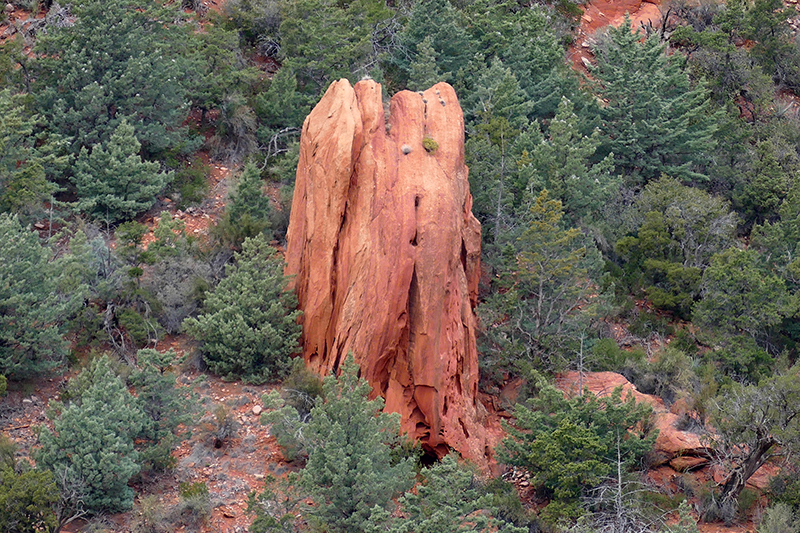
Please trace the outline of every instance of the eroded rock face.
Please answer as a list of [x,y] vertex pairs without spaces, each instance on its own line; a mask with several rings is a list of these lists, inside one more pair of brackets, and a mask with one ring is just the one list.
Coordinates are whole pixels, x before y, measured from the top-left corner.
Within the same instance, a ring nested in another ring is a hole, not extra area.
[[488,442],[483,422],[487,414],[477,399],[478,365],[475,338],[475,319],[480,253],[480,225],[471,212],[472,203],[464,160],[464,128],[462,112],[453,89],[442,82],[422,94],[404,91],[391,98],[390,111],[384,107],[381,86],[373,81],[361,81],[353,88],[346,79],[334,83],[304,122],[296,184],[287,239],[286,273],[295,277],[293,283],[303,312],[303,352],[307,365],[323,375],[335,370],[351,351],[375,392],[386,399],[386,410],[402,414],[402,429],[421,441],[426,450],[442,457],[450,447],[485,466],[494,442]]

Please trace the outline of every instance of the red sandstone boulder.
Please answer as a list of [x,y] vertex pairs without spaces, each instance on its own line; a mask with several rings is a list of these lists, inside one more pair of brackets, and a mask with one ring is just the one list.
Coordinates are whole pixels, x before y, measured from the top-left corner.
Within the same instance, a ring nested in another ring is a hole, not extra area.
[[485,466],[497,438],[485,429],[486,411],[477,399],[478,375],[475,308],[480,267],[480,225],[471,212],[472,203],[464,160],[464,128],[462,111],[452,87],[441,82],[423,94],[403,91],[393,97],[388,111],[384,106],[381,86],[373,81],[361,81],[353,88],[346,79],[333,83],[304,123],[286,250],[286,274],[294,277],[293,284],[303,313],[303,354],[308,366],[323,375],[336,370],[350,351],[376,393],[386,398],[386,410],[402,414],[402,429],[421,441],[426,450],[442,457],[451,448]]
[[697,468],[709,461],[711,451],[702,443],[698,434],[692,432],[679,430],[676,426],[680,416],[667,410],[663,400],[654,396],[641,393],[622,375],[611,372],[568,372],[558,377],[556,385],[567,394],[576,394],[582,387],[599,396],[608,396],[618,387],[622,387],[622,398],[624,399],[630,394],[639,402],[646,402],[653,407],[653,424],[659,432],[651,457],[654,466],[668,464],[678,471]]

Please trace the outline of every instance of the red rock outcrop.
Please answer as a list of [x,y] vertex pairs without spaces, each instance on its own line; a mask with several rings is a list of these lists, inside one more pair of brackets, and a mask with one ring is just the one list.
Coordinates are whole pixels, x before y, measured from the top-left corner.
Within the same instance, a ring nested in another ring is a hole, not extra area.
[[352,87],[346,79],[333,83],[304,123],[287,243],[286,274],[291,275],[303,314],[303,353],[308,366],[324,375],[336,370],[350,351],[354,354],[363,375],[386,401],[386,410],[402,414],[402,429],[421,441],[427,451],[442,457],[450,448],[485,466],[493,445],[484,425],[486,411],[477,399],[478,365],[475,337],[475,317],[480,255],[480,225],[471,212],[472,203],[464,160],[464,127],[462,111],[452,87],[441,82],[423,93],[400,92],[391,99],[390,108],[385,108],[380,84],[367,79]]
[[712,453],[707,446],[702,443],[699,435],[692,432],[680,430],[676,426],[681,416],[669,411],[661,398],[641,393],[622,375],[611,372],[569,372],[561,375],[557,381],[557,386],[567,394],[576,394],[582,387],[599,396],[609,396],[617,387],[621,387],[623,400],[631,393],[636,401],[650,404],[653,408],[653,425],[659,432],[651,457],[652,466],[667,465],[680,472],[707,465]]

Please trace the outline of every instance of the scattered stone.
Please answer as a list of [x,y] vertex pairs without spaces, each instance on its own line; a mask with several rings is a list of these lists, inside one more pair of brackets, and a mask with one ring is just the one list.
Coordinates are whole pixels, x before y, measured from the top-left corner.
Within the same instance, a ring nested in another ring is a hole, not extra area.
[[256,405],[252,408],[252,413],[257,416],[261,414],[263,410],[262,406]]

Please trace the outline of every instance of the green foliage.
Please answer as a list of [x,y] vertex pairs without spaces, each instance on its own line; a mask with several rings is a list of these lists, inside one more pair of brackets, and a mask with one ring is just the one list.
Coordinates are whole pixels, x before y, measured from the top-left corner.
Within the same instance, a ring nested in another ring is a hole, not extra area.
[[596,49],[597,65],[589,70],[596,81],[596,92],[607,104],[600,109],[603,120],[602,133],[607,136],[602,153],[613,153],[616,169],[624,175],[626,185],[640,186],[665,174],[686,182],[702,182],[708,179],[703,169],[709,154],[713,152],[717,118],[709,110],[709,93],[702,84],[692,88],[687,74],[680,59],[682,55],[667,56],[657,36],[653,35],[642,42],[640,33],[632,31],[630,18],[617,28],[610,27],[608,41]]
[[41,209],[43,202],[49,200],[58,187],[47,179],[48,171],[51,175],[68,161],[66,157],[58,157],[55,152],[63,146],[62,142],[36,135],[40,120],[36,115],[31,116],[20,97],[12,96],[10,90],[0,91],[0,212],[28,213]]
[[562,229],[563,209],[560,201],[550,199],[547,191],[542,191],[531,208],[529,225],[518,241],[515,249],[509,249],[508,255],[514,254],[515,263],[509,263],[512,285],[508,291],[498,296],[488,311],[496,313],[493,320],[487,321],[490,349],[515,354],[525,353],[527,361],[540,360],[546,366],[553,368],[563,364],[563,357],[575,349],[580,350],[581,338],[585,339],[605,300],[598,292],[596,281],[600,276],[602,268],[599,252],[577,228]]
[[57,293],[58,273],[54,264],[50,262],[51,252],[39,244],[37,234],[22,226],[16,215],[0,214],[0,274],[0,373],[13,380],[24,379],[52,369],[62,362],[67,347],[61,333],[63,321],[68,318],[73,302],[69,298],[61,299]]
[[708,359],[716,363],[723,374],[737,382],[756,384],[762,379],[770,376],[775,372],[776,358],[758,345],[752,337],[746,336],[736,336],[722,340],[715,350],[706,354]]
[[266,145],[272,136],[280,133],[288,128],[299,128],[310,111],[310,99],[298,91],[297,78],[289,68],[282,68],[273,76],[268,89],[255,97],[254,109],[263,127],[259,131],[259,137]]
[[800,523],[798,523],[796,515],[793,509],[785,503],[776,503],[767,508],[757,529],[758,533],[796,533],[800,532]]
[[371,388],[365,380],[358,378],[358,367],[350,354],[342,365],[340,377],[328,376],[324,382],[324,401],[311,410],[311,419],[304,431],[308,452],[308,460],[305,468],[300,472],[299,483],[315,503],[305,513],[310,519],[332,533],[361,532],[365,521],[376,506],[387,508],[394,497],[411,486],[413,477],[413,459],[392,460],[392,447],[399,443],[399,415],[380,412],[384,404],[380,398],[368,400]]
[[503,441],[498,457],[504,462],[525,468],[532,474],[532,481],[551,495],[551,505],[556,505],[558,512],[549,511],[548,516],[565,518],[578,516],[579,512],[578,499],[585,491],[599,485],[614,469],[619,460],[620,468],[626,471],[636,468],[643,457],[651,448],[656,438],[656,432],[648,432],[647,424],[652,409],[648,404],[637,404],[631,395],[623,403],[620,388],[616,389],[610,396],[598,397],[588,392],[572,398],[565,398],[563,393],[551,385],[542,382],[539,386],[539,394],[525,405],[518,405],[515,411],[516,419],[513,426],[507,426],[509,437]]
[[253,238],[262,233],[268,236],[273,213],[270,198],[264,194],[264,184],[257,166],[252,163],[248,163],[239,177],[235,190],[230,195],[227,206],[222,218],[213,230],[216,237],[224,245],[230,246],[238,249],[246,238]]
[[53,131],[72,138],[71,147],[75,154],[99,144],[106,146],[122,121],[135,125],[137,138],[146,154],[159,154],[169,150],[192,151],[199,143],[189,136],[184,122],[188,113],[185,80],[191,80],[189,63],[178,53],[186,35],[171,23],[184,17],[175,4],[165,6],[141,0],[89,0],[73,7],[71,12],[75,17],[74,24],[52,25],[37,38],[34,91],[38,106]]
[[285,290],[287,282],[283,274],[283,263],[263,235],[244,241],[241,253],[235,254],[236,262],[226,269],[227,277],[207,296],[202,314],[196,318],[189,318],[184,323],[187,331],[201,342],[201,350],[211,371],[230,379],[240,377],[248,381],[261,383],[285,375],[290,365],[290,355],[296,351],[301,328],[297,323],[296,299],[294,294]]
[[287,404],[296,409],[301,416],[307,415],[322,396],[323,392],[323,383],[319,376],[314,372],[306,367],[305,363],[302,357],[294,358],[291,371],[282,384],[281,389],[281,394]]
[[527,532],[528,528],[519,528],[493,517],[494,505],[492,494],[488,492],[478,478],[477,473],[471,465],[459,463],[453,452],[438,463],[422,471],[423,480],[413,492],[408,492],[399,499],[400,517],[378,508],[373,511],[364,529],[366,533],[464,533],[497,532],[520,533]]
[[13,467],[3,465],[0,469],[0,529],[7,533],[24,533],[52,531],[57,526],[57,519],[52,507],[58,502],[58,489],[53,479],[53,474],[49,471],[29,470],[21,472],[16,472]]
[[340,78],[358,79],[375,71],[379,65],[376,50],[380,45],[381,30],[387,25],[392,13],[381,0],[355,0],[344,4],[327,0],[296,0],[281,3],[281,55],[285,66],[294,72],[303,91],[308,94],[319,95],[333,81]]
[[795,368],[783,375],[777,375],[763,380],[757,385],[746,385],[735,384],[716,401],[711,422],[717,433],[709,436],[710,444],[719,450],[727,473],[718,495],[713,500],[705,514],[710,518],[722,518],[727,522],[735,518],[739,508],[738,501],[748,479],[769,459],[777,455],[791,456],[800,450],[800,422],[797,417],[800,404],[800,382]]
[[[291,392],[283,391],[287,399],[282,398],[278,390],[274,390],[262,397],[262,401],[267,409],[261,416],[261,423],[270,425],[272,434],[276,437],[276,441],[281,448],[283,456],[290,462],[307,456],[306,441],[303,434],[306,425],[310,417],[310,411],[316,403],[316,398],[310,398],[296,395]],[[301,397],[304,401],[298,408],[294,405]]]
[[179,485],[179,493],[182,498],[189,498],[201,496],[206,496],[210,493],[205,482],[181,482]]
[[696,324],[707,331],[724,336],[745,334],[757,339],[762,338],[774,326],[780,323],[783,317],[791,313],[791,305],[784,282],[781,278],[769,272],[763,265],[758,253],[752,250],[742,250],[731,248],[714,256],[709,267],[705,271],[701,285],[702,299],[695,307],[693,317]]
[[530,176],[526,179],[530,190],[540,190],[545,189],[556,198],[563,202],[565,213],[570,221],[574,223],[590,219],[616,191],[620,182],[618,178],[612,175],[613,167],[613,153],[593,165],[589,164],[602,141],[599,130],[595,130],[590,136],[583,135],[579,127],[579,118],[574,112],[574,104],[565,97],[562,97],[558,110],[548,129],[549,138],[533,146],[530,153],[519,162],[522,167],[521,174]]
[[77,207],[80,211],[109,222],[116,222],[129,219],[151,207],[155,203],[155,198],[173,178],[173,174],[160,172],[159,163],[142,161],[139,155],[140,145],[134,133],[134,127],[123,120],[114,131],[104,148],[101,144],[93,145],[90,153],[86,148],[82,149],[76,162],[75,175],[73,179],[79,198]]
[[678,508],[679,518],[678,522],[672,525],[669,525],[660,530],[664,533],[699,533],[696,521],[690,516],[690,504],[685,500],[683,500]]
[[142,463],[156,470],[164,470],[174,462],[171,452],[175,444],[180,440],[176,433],[180,424],[189,426],[197,411],[197,403],[190,390],[177,386],[176,365],[180,365],[180,360],[174,351],[161,352],[151,349],[144,349],[137,353],[138,368],[133,371],[129,381],[134,384],[141,409],[147,416],[137,447],[142,450]]
[[290,473],[287,477],[279,480],[271,476],[266,476],[264,492],[258,493],[254,491],[249,494],[247,512],[256,515],[250,527],[251,533],[295,533],[302,522],[301,516],[297,511],[304,496],[296,485],[298,478],[297,474]]
[[198,158],[191,163],[176,171],[172,186],[177,191],[180,196],[176,201],[179,208],[185,208],[192,205],[199,204],[206,196],[208,192],[208,176],[210,173],[210,167],[206,165]]
[[146,421],[146,416],[137,402],[114,371],[108,357],[102,357],[95,360],[78,378],[86,384],[81,394],[66,406],[57,404],[50,415],[54,428],[54,433],[47,428],[42,428],[39,436],[42,447],[36,454],[37,464],[52,470],[57,475],[79,484],[83,490],[82,504],[93,513],[125,511],[132,508],[134,494],[128,483],[129,479],[139,471],[139,454],[134,448],[134,438],[140,435]]
[[630,233],[617,240],[615,250],[623,264],[624,277],[621,281],[632,290],[643,288],[654,307],[675,312],[680,318],[689,319],[695,301],[699,298],[701,277],[713,254],[732,246],[735,242],[737,217],[726,202],[695,188],[685,186],[673,179],[663,178],[649,183],[635,202],[627,223]]
[[439,146],[438,143],[434,138],[429,135],[425,135],[422,142],[423,148],[429,153],[435,153]]

